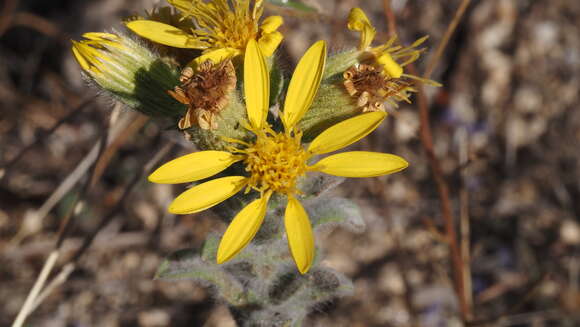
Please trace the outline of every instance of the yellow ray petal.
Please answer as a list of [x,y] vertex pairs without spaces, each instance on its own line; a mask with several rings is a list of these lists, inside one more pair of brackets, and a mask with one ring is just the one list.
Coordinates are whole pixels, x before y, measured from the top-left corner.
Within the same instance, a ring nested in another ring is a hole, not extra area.
[[222,238],[218,249],[217,258],[217,263],[220,264],[229,260],[242,250],[253,238],[259,229],[265,216],[269,198],[269,194],[259,199],[255,200],[242,209],[233,219]]
[[81,66],[85,71],[100,74],[103,66],[103,60],[110,60],[110,58],[103,53],[104,52],[93,47],[85,42],[77,42],[72,39],[73,46],[72,50],[75,57]]
[[285,101],[284,108],[282,115],[282,120],[287,131],[290,131],[302,118],[309,108],[318,90],[324,69],[326,60],[326,43],[321,40],[311,46],[300,60],[294,72],[289,85]]
[[269,95],[270,85],[268,69],[263,55],[256,41],[252,39],[248,42],[245,54],[244,67],[244,92],[246,99],[247,114],[251,125],[256,128],[261,128],[266,121],[269,105]]
[[195,181],[212,176],[222,171],[235,162],[239,161],[240,157],[225,151],[201,151],[182,156],[166,163],[153,172],[148,178],[150,182],[166,184],[175,184]]
[[260,26],[260,29],[262,33],[271,33],[277,30],[283,23],[283,18],[280,16],[270,16],[266,18],[265,18]]
[[380,112],[372,112],[358,115],[352,118],[343,121],[327,129],[317,136],[308,147],[308,151],[314,154],[321,154],[331,152],[340,149],[356,142],[370,133],[377,128],[386,116],[386,113],[378,111]]
[[333,155],[324,158],[309,168],[310,170],[318,171],[337,176],[348,177],[372,177],[390,174],[403,170],[408,166],[408,162],[399,156],[383,153],[360,151],[354,151],[352,152],[346,152]]
[[221,49],[214,50],[206,53],[198,57],[191,61],[188,65],[195,69],[199,65],[207,60],[211,60],[215,64],[219,63],[224,60],[228,58],[232,58],[240,54],[241,52],[240,50],[232,48],[219,48]]
[[310,268],[314,258],[314,239],[311,225],[309,220],[308,215],[298,200],[291,196],[289,196],[285,214],[285,226],[291,253],[300,273],[305,274]]
[[348,19],[348,23],[347,27],[351,30],[361,32],[361,37],[359,45],[359,50],[363,50],[368,48],[372,42],[375,36],[376,31],[363,11],[359,8],[353,8],[350,13]]
[[140,36],[148,39],[154,42],[173,47],[182,48],[191,48],[202,49],[207,47],[206,43],[197,39],[192,35],[180,29],[170,25],[154,21],[146,20],[137,20],[126,23],[126,26],[135,33]]
[[167,0],[168,3],[175,7],[183,13],[188,14],[192,11],[194,3],[190,0]]
[[276,31],[271,33],[263,34],[258,41],[259,46],[264,56],[270,57],[275,51],[283,39],[282,33]]
[[403,70],[402,66],[397,63],[392,57],[389,53],[384,53],[377,58],[377,63],[383,65],[383,69],[385,73],[394,78],[400,78],[403,72]]
[[232,196],[243,188],[246,184],[247,177],[241,176],[229,176],[226,177],[215,179],[195,186],[179,195],[169,206],[168,211],[175,214],[189,214],[205,210],[218,204]]
[[91,69],[91,65],[81,53],[82,52],[78,49],[83,45],[79,42],[75,42],[77,41],[72,40],[73,46],[71,49],[75,58],[83,70],[87,71]]
[[88,32],[81,35],[85,38],[91,40],[99,41],[100,40],[118,40],[120,39],[117,35],[108,33],[100,32]]

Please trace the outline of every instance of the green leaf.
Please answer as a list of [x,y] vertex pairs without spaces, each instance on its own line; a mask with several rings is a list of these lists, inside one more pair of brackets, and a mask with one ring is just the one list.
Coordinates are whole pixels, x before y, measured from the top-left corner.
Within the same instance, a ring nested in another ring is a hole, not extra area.
[[305,208],[306,208],[313,226],[315,229],[327,227],[332,227],[336,225],[342,226],[354,232],[359,233],[363,232],[366,227],[359,206],[350,200],[338,197],[332,198],[321,197],[310,201],[304,201]]
[[269,106],[271,107],[277,103],[284,88],[285,84],[285,80],[283,74],[278,65],[276,65],[274,56],[272,56],[274,62],[272,64],[270,68],[270,93]]
[[298,188],[305,194],[306,198],[318,197],[319,196],[339,185],[346,180],[345,178],[326,174],[322,173],[314,172],[309,174],[298,182]]
[[170,255],[161,263],[156,274],[155,278],[163,280],[178,280],[189,279],[194,280],[206,286],[212,286],[218,297],[224,298],[229,304],[236,306],[243,305],[246,301],[245,291],[243,285],[232,275],[224,270],[222,266],[218,265],[213,261],[205,261],[199,255],[199,249],[182,249]]

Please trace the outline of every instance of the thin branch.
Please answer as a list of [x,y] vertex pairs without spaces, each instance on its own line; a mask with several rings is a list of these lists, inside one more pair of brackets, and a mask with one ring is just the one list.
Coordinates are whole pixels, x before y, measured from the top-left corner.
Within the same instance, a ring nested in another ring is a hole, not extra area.
[[387,25],[389,37],[392,37],[397,35],[396,20],[396,18],[392,9],[391,2],[391,0],[383,0],[383,4],[384,14],[387,20]]
[[42,133],[42,137],[39,137],[31,143],[23,148],[8,162],[0,169],[2,171],[2,175],[0,176],[0,180],[7,176],[12,167],[30,150],[39,143],[47,137],[51,135],[61,126],[72,119],[90,104],[91,104],[95,97],[93,96],[81,102],[77,107],[73,108],[71,112],[61,119],[47,131]]
[[462,0],[461,4],[456,11],[453,18],[451,22],[447,28],[441,41],[438,46],[434,55],[430,60],[427,65],[426,71],[423,76],[425,79],[429,79],[435,69],[441,58],[447,46],[450,39],[457,27],[470,3],[470,0]]
[[69,263],[63,267],[57,276],[50,282],[46,288],[43,287],[49,274],[54,266],[54,262],[48,261],[55,261],[59,254],[60,247],[52,252],[28,297],[12,327],[21,327],[25,320],[42,302],[51,292],[59,286],[65,283],[67,279],[74,269],[80,258],[91,245],[97,234],[116,217],[123,207],[125,201],[131,193],[134,188],[146,173],[150,171],[158,162],[170,152],[174,145],[171,143],[164,146],[152,159],[147,162],[142,170],[132,180],[125,189],[123,194],[114,207],[103,219],[97,228],[85,239],[80,247],[75,253]]
[[[461,244],[461,254],[463,263],[462,272],[465,286],[464,289],[464,295],[469,309],[467,314],[472,314],[473,302],[472,284],[470,264],[471,260],[470,249],[470,230],[469,207],[469,194],[467,186],[467,169],[459,170],[461,175],[460,202],[460,222]],[[461,127],[458,132],[459,144],[460,166],[467,166],[469,159],[469,135],[465,128]],[[468,320],[473,319],[472,315],[467,317]]]
[[107,134],[104,135],[104,139],[102,143],[109,143],[107,147],[101,147],[96,164],[92,166],[92,169],[87,180],[80,193],[75,199],[74,203],[71,205],[71,209],[62,221],[59,231],[59,235],[57,243],[57,249],[61,246],[67,236],[71,226],[71,219],[73,215],[75,207],[79,199],[84,197],[87,193],[96,183],[100,178],[116,152],[129,138],[142,128],[145,123],[149,120],[148,116],[138,114],[136,118],[124,129],[120,133],[117,137],[110,142],[108,142]]
[[11,26],[14,13],[16,9],[18,4],[18,0],[6,0],[5,3],[4,7],[0,16],[0,37],[4,34],[7,29]]
[[12,20],[12,26],[16,26],[18,25],[27,27],[47,36],[58,40],[64,44],[69,44],[70,36],[65,33],[54,23],[47,19],[35,14],[28,12],[21,12],[15,14]]
[[[418,103],[420,115],[420,139],[427,156],[435,181],[440,200],[441,210],[445,225],[445,232],[451,253],[451,267],[453,274],[454,285],[456,294],[459,300],[462,317],[466,320],[471,316],[470,309],[467,303],[463,270],[464,265],[454,225],[454,220],[449,191],[449,187],[444,177],[440,162],[434,152],[434,148],[432,135],[429,118],[429,107],[422,83],[417,83],[418,97]],[[464,0],[456,12],[454,19],[448,28],[445,34],[448,35],[439,46],[437,50],[440,54],[436,59],[432,60],[431,69],[434,69],[446,47],[449,39],[453,33],[470,0]],[[390,7],[390,1],[384,1],[386,17],[386,19],[392,19],[396,35],[396,21]],[[414,65],[410,63],[409,72],[414,75],[420,76],[417,71]],[[426,79],[429,75],[425,74]]]
[[135,175],[134,177],[126,188],[121,197],[112,210],[103,218],[98,226],[88,237],[84,239],[83,243],[80,247],[74,254],[70,262],[76,263],[84,253],[91,245],[98,233],[113,220],[113,219],[122,209],[124,204],[124,200],[128,198],[136,184],[142,179],[144,175],[152,169],[163,157],[169,153],[174,145],[172,142],[171,144],[167,144],[159,151],[156,154],[150,161],[146,163],[144,167],[139,174]]
[[97,162],[95,166],[95,174],[91,177],[90,182],[91,188],[99,180],[105,169],[107,167],[114,155],[122,145],[126,143],[126,141],[144,126],[148,122],[150,118],[144,115],[138,115],[131,123],[116,139],[111,142]]
[[[78,182],[85,174],[92,165],[97,159],[100,149],[102,141],[98,140],[91,150],[81,161],[77,166],[61,183],[48,199],[44,202],[42,206],[33,213],[33,219],[37,221],[42,221],[48,214],[60,201]],[[138,113],[127,111],[121,118],[121,119],[111,126],[110,133],[108,139],[108,143],[113,141],[135,118]],[[18,243],[22,238],[26,236],[26,232],[22,230],[23,226],[17,234],[10,242],[12,244]]]
[[[419,82],[417,86],[418,92],[418,103],[420,114],[420,138],[431,168],[440,199],[441,212],[445,225],[445,233],[450,247],[452,264],[453,278],[455,285],[455,290],[459,300],[462,314],[464,319],[471,315],[469,309],[465,295],[465,285],[462,271],[464,266],[458,242],[454,224],[454,220],[448,185],[444,177],[440,162],[434,152],[434,148],[429,119],[429,112],[427,100],[424,91],[423,85]],[[415,67],[411,64],[409,69],[412,75],[417,75]]]
[[[60,249],[64,241],[67,236],[71,226],[71,223],[76,212],[78,203],[80,199],[85,197],[92,185],[90,182],[96,173],[96,165],[91,164],[91,171],[89,175],[91,177],[86,180],[81,190],[78,195],[74,197],[73,203],[69,207],[69,209],[62,220],[59,228],[57,241],[55,247],[58,251]],[[102,145],[107,143],[109,133],[109,129],[102,128],[106,130],[103,134],[101,138],[100,142],[96,143],[99,145],[98,150],[97,158],[101,158],[105,149]]]

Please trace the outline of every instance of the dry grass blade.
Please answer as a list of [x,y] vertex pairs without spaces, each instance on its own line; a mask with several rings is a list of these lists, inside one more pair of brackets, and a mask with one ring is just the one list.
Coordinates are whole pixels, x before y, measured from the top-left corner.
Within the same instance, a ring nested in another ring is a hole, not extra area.
[[148,120],[149,122],[149,117],[144,115],[139,114],[134,121],[133,120],[126,129],[122,131],[120,135],[111,142],[100,157],[95,167],[95,172],[91,178],[90,183],[90,187],[94,186],[95,183],[99,180],[110,161],[121,146],[126,143],[128,139],[143,127]]
[[[39,223],[45,218],[48,214],[60,201],[78,182],[82,178],[97,159],[99,154],[102,141],[98,140],[91,150],[76,167],[61,183],[44,203],[40,208],[31,213],[31,219]],[[123,116],[111,127],[109,134],[107,143],[110,144],[134,121],[138,114],[133,112],[128,111],[121,115]],[[15,237],[10,241],[11,245],[18,244],[28,233],[25,228],[24,223]]]
[[20,327],[24,324],[25,320],[29,314],[30,310],[43,287],[59,256],[59,251],[55,249],[48,257],[33,287],[29,293],[21,309],[12,326],[13,327]]
[[[26,300],[14,322],[12,327],[21,327],[24,323],[27,317],[36,309],[52,290],[65,283],[68,277],[74,269],[78,260],[82,255],[89,248],[96,236],[118,213],[122,208],[125,201],[131,193],[135,186],[143,177],[148,172],[165,156],[170,152],[174,144],[167,144],[146,164],[140,173],[136,175],[126,188],[123,194],[113,209],[104,217],[99,225],[94,232],[84,239],[83,243],[73,256],[70,261],[48,285],[44,287],[48,276],[52,270],[60,254],[60,248],[57,247],[49,256],[42,270]],[[57,243],[62,245],[62,242]]]
[[174,144],[167,144],[160,150],[156,154],[150,161],[146,163],[142,171],[136,175],[126,188],[121,197],[112,210],[103,218],[98,226],[88,237],[84,239],[83,243],[80,247],[74,254],[70,262],[77,262],[79,259],[90,246],[99,232],[101,230],[110,223],[113,219],[123,207],[124,201],[130,194],[134,187],[147,172],[151,171],[154,166],[166,155],[170,152]]
[[42,138],[40,137],[35,140],[31,143],[23,148],[7,163],[0,169],[1,173],[0,180],[2,180],[8,176],[11,169],[23,156],[35,146],[43,139],[51,135],[60,127],[65,123],[72,119],[84,109],[94,101],[94,96],[83,101],[69,113],[61,119],[53,126],[49,130],[44,133]]

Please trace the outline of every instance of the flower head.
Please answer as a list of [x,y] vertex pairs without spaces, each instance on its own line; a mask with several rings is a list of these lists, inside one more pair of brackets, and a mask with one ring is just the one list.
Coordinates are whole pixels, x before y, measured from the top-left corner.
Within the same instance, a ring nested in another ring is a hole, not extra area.
[[259,20],[263,13],[263,0],[239,0],[235,1],[221,0],[168,0],[168,2],[180,11],[183,19],[191,18],[196,28],[185,29],[152,20],[135,20],[127,23],[127,27],[137,34],[154,42],[173,47],[197,49],[203,50],[203,55],[195,61],[198,65],[208,59],[218,62],[223,58],[232,57],[244,52],[249,41],[256,40],[264,54],[270,57],[284,37],[277,30],[284,20],[279,16],[271,16],[264,19],[260,25]]
[[188,110],[184,117],[179,120],[178,127],[183,130],[195,125],[203,129],[217,129],[217,123],[215,117],[225,108],[229,101],[230,96],[236,85],[236,79],[235,70],[231,60],[227,59],[218,64],[213,64],[212,60],[207,60],[199,65],[196,70],[188,66],[182,72],[180,79],[181,85],[175,87],[173,91],[167,92],[178,101],[188,106]]
[[[403,75],[405,66],[417,60],[421,53],[426,49],[415,49],[419,46],[429,37],[425,36],[416,41],[410,46],[406,47],[400,46],[393,46],[396,40],[396,36],[393,37],[384,44],[374,48],[370,46],[374,39],[376,32],[365,13],[359,8],[353,8],[350,13],[348,19],[348,29],[360,32],[360,40],[358,49],[369,53],[374,57],[375,63],[381,66],[384,74],[392,78],[399,78]],[[403,59],[405,60],[401,63],[398,63]]]
[[180,183],[196,181],[215,175],[238,161],[244,166],[247,176],[230,176],[214,179],[195,186],[178,196],[169,207],[169,211],[178,214],[187,214],[202,211],[223,201],[245,188],[247,192],[255,189],[261,196],[247,205],[234,217],[221,240],[217,255],[218,264],[231,259],[251,241],[260,227],[265,216],[268,202],[273,192],[288,197],[284,220],[290,251],[299,271],[305,274],[310,268],[314,258],[314,237],[307,213],[298,200],[301,191],[297,188],[297,181],[308,172],[316,171],[338,176],[351,177],[371,177],[389,174],[405,169],[408,164],[404,159],[390,154],[360,151],[345,152],[328,156],[311,165],[309,160],[315,156],[335,151],[354,143],[373,131],[387,115],[383,112],[370,112],[342,121],[319,134],[308,146],[301,143],[302,132],[296,126],[310,107],[319,87],[326,61],[326,44],[322,41],[315,43],[300,60],[289,84],[281,118],[285,131],[275,131],[266,122],[269,106],[269,74],[264,57],[257,42],[251,39],[247,46],[244,65],[244,86],[248,119],[247,128],[255,134],[254,140],[249,142],[233,139],[230,151],[205,151],[189,154],[164,164],[149,176],[150,181],[158,183]]
[[162,116],[175,117],[183,114],[184,106],[176,102],[166,93],[166,89],[172,89],[178,82],[178,73],[145,47],[125,35],[108,33],[97,33],[93,32],[83,34],[84,40],[78,41],[72,41],[72,53],[89,80],[93,82],[116,98],[132,108],[150,116]]
[[386,77],[382,72],[371,65],[364,64],[360,64],[351,67],[343,73],[343,84],[346,90],[349,95],[357,98],[356,104],[358,108],[363,108],[362,112],[377,111],[384,111],[384,103],[385,101],[396,107],[398,101],[402,101],[411,102],[408,98],[407,92],[415,91],[410,82],[403,80]]
[[382,110],[382,104],[385,100],[396,106],[396,101],[405,101],[409,102],[407,93],[417,91],[413,88],[414,80],[436,86],[441,86],[436,82],[405,73],[404,67],[417,60],[425,48],[417,49],[428,37],[422,37],[409,46],[405,47],[398,45],[394,45],[396,41],[396,35],[384,44],[373,48],[371,44],[375,37],[376,31],[363,11],[359,8],[352,8],[348,18],[348,29],[360,32],[360,39],[358,50],[370,59],[367,64],[356,65],[344,72],[344,85],[351,96],[356,96],[360,107],[364,107],[363,111]]

